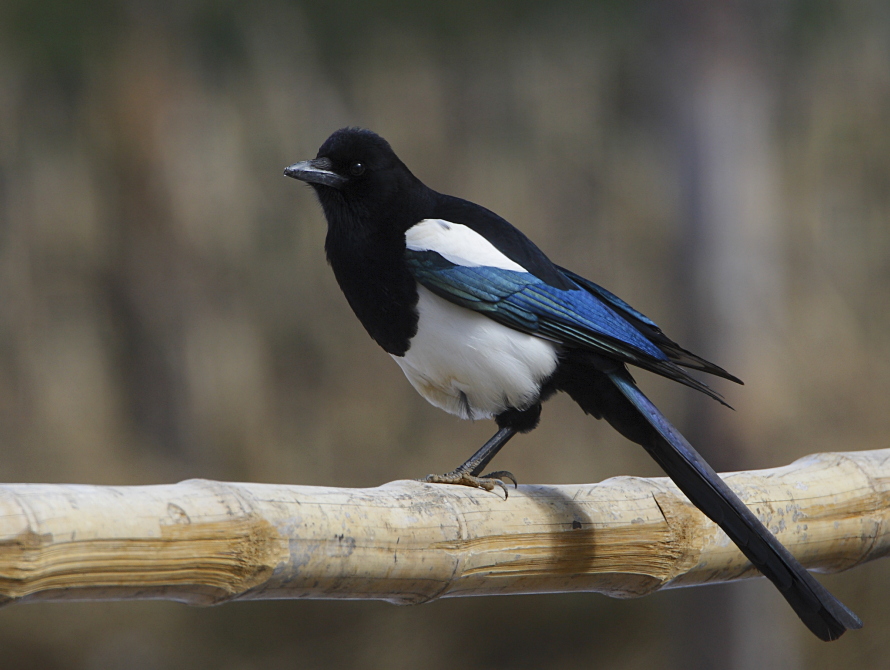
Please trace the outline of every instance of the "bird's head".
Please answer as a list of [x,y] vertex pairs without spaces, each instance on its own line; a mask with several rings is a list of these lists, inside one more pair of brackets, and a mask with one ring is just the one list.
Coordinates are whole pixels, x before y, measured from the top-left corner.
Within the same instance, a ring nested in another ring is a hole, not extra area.
[[316,158],[291,165],[285,169],[284,174],[307,183],[313,187],[321,203],[330,226],[347,223],[355,226],[370,220],[386,220],[394,225],[400,214],[410,209],[412,200],[425,191],[425,187],[416,179],[396,155],[386,140],[371,131],[357,128],[343,128],[333,133],[321,146]]

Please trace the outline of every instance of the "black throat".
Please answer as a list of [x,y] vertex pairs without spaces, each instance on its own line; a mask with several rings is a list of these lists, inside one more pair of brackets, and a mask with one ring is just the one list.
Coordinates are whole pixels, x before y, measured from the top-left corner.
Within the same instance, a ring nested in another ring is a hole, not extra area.
[[370,336],[388,353],[402,357],[409,348],[411,339],[417,332],[418,316],[416,306],[418,298],[417,285],[405,262],[405,231],[424,217],[425,198],[414,198],[415,202],[402,201],[393,206],[380,208],[376,211],[354,208],[337,193],[323,187],[317,189],[328,223],[325,247],[327,257],[339,285],[352,309]]

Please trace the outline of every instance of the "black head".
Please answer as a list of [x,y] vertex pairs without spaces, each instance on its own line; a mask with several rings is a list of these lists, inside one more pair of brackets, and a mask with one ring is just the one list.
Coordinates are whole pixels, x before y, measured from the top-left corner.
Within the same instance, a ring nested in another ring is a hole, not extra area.
[[335,132],[323,143],[315,159],[294,164],[285,169],[284,174],[310,184],[314,189],[323,207],[330,226],[343,224],[350,225],[372,224],[385,221],[389,225],[401,225],[397,222],[411,207],[411,203],[423,195],[426,189],[412,174],[396,155],[387,141],[371,131],[357,128],[344,128]]

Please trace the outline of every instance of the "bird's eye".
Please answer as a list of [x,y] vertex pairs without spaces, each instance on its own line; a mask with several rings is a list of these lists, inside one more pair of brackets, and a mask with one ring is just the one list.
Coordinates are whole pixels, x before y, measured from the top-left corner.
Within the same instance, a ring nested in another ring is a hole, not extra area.
[[362,163],[358,162],[352,164],[349,169],[350,173],[354,176],[359,176],[364,173],[365,167]]

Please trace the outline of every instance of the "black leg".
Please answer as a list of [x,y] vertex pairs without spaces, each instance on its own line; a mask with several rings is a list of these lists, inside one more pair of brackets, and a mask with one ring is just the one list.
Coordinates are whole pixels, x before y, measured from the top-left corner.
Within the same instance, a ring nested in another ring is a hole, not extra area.
[[515,487],[517,483],[515,477],[507,471],[496,471],[483,476],[479,475],[501,449],[517,432],[516,428],[508,427],[503,427],[489,440],[469,459],[453,471],[443,475],[428,475],[424,481],[431,483],[440,483],[455,484],[481,488],[490,491],[496,486],[500,486],[507,496],[507,488],[501,478],[506,478],[512,480]]
[[508,427],[499,429],[495,435],[491,438],[469,459],[463,464],[456,469],[456,471],[466,471],[475,476],[479,476],[481,472],[490,462],[496,456],[499,451],[517,432],[514,428]]

